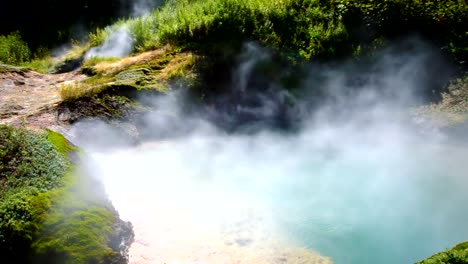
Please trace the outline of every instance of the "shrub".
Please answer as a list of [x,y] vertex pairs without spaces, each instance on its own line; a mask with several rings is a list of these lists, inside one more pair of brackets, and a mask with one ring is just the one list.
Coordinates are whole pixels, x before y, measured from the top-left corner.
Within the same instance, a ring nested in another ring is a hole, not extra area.
[[26,42],[21,39],[19,32],[14,32],[9,35],[5,36],[0,36],[0,61],[7,64],[11,64],[16,65],[26,61],[30,60],[31,56],[31,52]]

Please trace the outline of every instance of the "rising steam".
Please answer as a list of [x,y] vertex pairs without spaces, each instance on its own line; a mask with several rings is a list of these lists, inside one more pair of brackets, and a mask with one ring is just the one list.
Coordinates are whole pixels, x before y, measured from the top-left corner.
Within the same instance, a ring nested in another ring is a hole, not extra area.
[[[318,255],[329,256],[337,263],[410,263],[420,260],[467,238],[468,213],[464,210],[468,195],[467,163],[463,162],[467,154],[467,146],[453,145],[441,131],[424,130],[414,124],[409,116],[409,109],[421,103],[422,94],[434,79],[432,64],[440,64],[427,47],[417,44],[418,50],[388,50],[366,65],[354,63],[337,66],[311,66],[302,80],[302,90],[289,93],[275,80],[256,82],[261,77],[257,65],[271,59],[267,51],[252,44],[247,46],[233,75],[232,91],[220,96],[218,105],[232,105],[228,108],[200,109],[196,114],[183,112],[184,96],[177,93],[151,99],[156,110],[142,117],[137,128],[141,137],[153,139],[136,146],[129,146],[126,138],[104,123],[84,122],[75,127],[76,141],[93,155],[96,174],[104,183],[111,200],[124,218],[133,222],[137,230],[132,255],[132,263],[317,263],[328,260]],[[284,118],[297,123],[294,132],[274,129],[276,123],[264,121]],[[251,129],[228,133],[218,125],[219,119],[240,126],[248,124]],[[119,144],[119,149],[105,150],[100,147]],[[284,106],[293,99],[295,106],[284,110]]]
[[116,57],[120,58],[129,55],[133,50],[133,44],[134,42],[127,26],[122,26],[112,31],[112,32],[102,45],[97,47],[94,47],[87,51],[85,55],[85,60],[89,59],[93,57]]

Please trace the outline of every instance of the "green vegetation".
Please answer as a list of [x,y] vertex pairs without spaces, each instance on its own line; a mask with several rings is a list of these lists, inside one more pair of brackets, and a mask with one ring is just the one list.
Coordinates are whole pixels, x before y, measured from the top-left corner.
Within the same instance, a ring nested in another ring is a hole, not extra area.
[[198,49],[208,49],[213,45],[237,45],[246,41],[257,41],[263,45],[289,52],[294,56],[298,54],[301,58],[308,59],[319,57],[331,58],[341,55],[350,55],[362,52],[366,47],[375,45],[377,41],[381,43],[383,39],[393,39],[412,34],[418,34],[447,50],[459,61],[468,59],[468,33],[465,26],[468,22],[468,3],[460,0],[434,1],[410,0],[388,0],[382,1],[362,0],[272,0],[250,0],[246,1],[230,0],[182,0],[171,2],[143,17],[120,21],[113,25],[90,34],[90,46],[100,45],[114,29],[123,26],[128,27],[135,41],[135,52],[155,49],[167,44],[179,46],[187,46]]
[[110,204],[104,197],[98,183],[89,178],[76,176],[69,160],[69,155],[77,149],[58,133],[50,130],[40,133],[32,132],[22,128],[17,129],[4,125],[0,125],[0,252],[5,259],[14,259],[18,263],[30,263],[33,259],[37,261],[43,259],[50,263],[102,263],[119,254],[108,246],[113,232],[113,225],[118,219]]
[[48,192],[59,187],[61,183],[61,178],[67,169],[69,164],[65,157],[59,154],[49,142],[44,134],[38,135],[31,133],[24,129],[15,129],[0,124],[0,180],[1,184],[0,191],[0,251],[3,256],[12,256],[21,259],[28,252],[34,237],[37,233],[51,203]]
[[55,62],[53,60],[50,56],[46,55],[45,57],[36,57],[35,59],[22,63],[21,66],[25,67],[38,72],[43,73],[50,73],[54,71]]
[[[182,0],[169,3],[146,16],[116,23],[111,27],[127,26],[133,34],[137,51],[151,50],[169,43],[180,46],[189,45],[205,46],[216,43],[241,43],[248,40],[255,40],[265,45],[278,48],[297,49],[302,56],[306,58],[321,54],[332,55],[339,51],[340,44],[346,40],[346,31],[344,26],[334,14],[334,9],[328,4],[324,4],[317,0],[250,0],[246,1],[230,0],[217,0],[199,1]],[[109,30],[99,30],[90,38],[95,44],[101,44],[108,34]]]
[[16,65],[31,60],[31,52],[26,42],[23,41],[21,37],[19,32],[15,32],[5,36],[0,36],[0,62]]
[[[34,252],[39,255],[38,258],[48,258],[52,257],[61,263],[102,263],[108,258],[114,254],[113,250],[108,246],[110,237],[113,231],[113,224],[116,220],[113,212],[105,206],[108,202],[102,198],[102,190],[96,190],[95,183],[89,180],[81,183],[78,178],[71,174],[64,176],[64,186],[52,193],[52,205],[44,221],[37,238],[32,245]],[[101,194],[92,193],[94,191],[101,191]]]
[[463,264],[468,263],[468,242],[465,242],[460,244],[449,250],[439,253],[436,254],[427,259],[417,263],[420,264]]
[[[35,70],[39,72],[46,73],[52,71],[54,63],[49,55],[47,50],[43,48],[39,48],[37,52],[33,54],[30,50],[27,43],[23,41],[19,32],[15,32],[5,36],[0,36],[0,63],[11,65],[17,65],[23,67],[23,71],[28,70]],[[0,68],[0,72],[5,72],[8,67],[4,66]],[[18,72],[17,70],[14,71]]]
[[466,27],[468,23],[468,2],[461,0],[446,0],[442,1],[424,0],[384,0],[380,1],[366,0],[332,0],[349,32],[354,31],[349,41],[357,45],[365,45],[374,39],[381,38],[393,39],[410,34],[418,34],[438,46],[452,54],[456,60],[460,62],[468,59],[468,31]]

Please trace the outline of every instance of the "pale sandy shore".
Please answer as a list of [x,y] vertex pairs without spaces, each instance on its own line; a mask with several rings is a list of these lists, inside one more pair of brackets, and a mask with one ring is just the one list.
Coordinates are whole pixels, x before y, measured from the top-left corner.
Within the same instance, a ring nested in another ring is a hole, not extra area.
[[224,228],[214,228],[187,220],[188,215],[182,215],[178,212],[165,211],[160,211],[160,218],[155,210],[154,216],[147,216],[143,219],[133,219],[135,234],[135,241],[130,250],[130,264],[287,264],[328,264],[332,263],[330,258],[322,256],[316,252],[292,244],[271,233],[261,226],[261,222],[254,218],[241,221]]

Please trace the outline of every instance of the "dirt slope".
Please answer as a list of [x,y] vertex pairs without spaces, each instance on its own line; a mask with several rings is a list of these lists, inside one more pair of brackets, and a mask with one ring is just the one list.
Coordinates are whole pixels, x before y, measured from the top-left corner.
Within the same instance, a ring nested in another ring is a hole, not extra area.
[[0,72],[0,124],[8,124],[17,126],[23,123],[29,127],[35,129],[60,127],[66,125],[57,119],[57,106],[61,101],[58,89],[59,85],[67,81],[82,80],[85,76],[76,72],[57,74],[43,74],[32,71],[22,70],[12,70],[10,71]]

